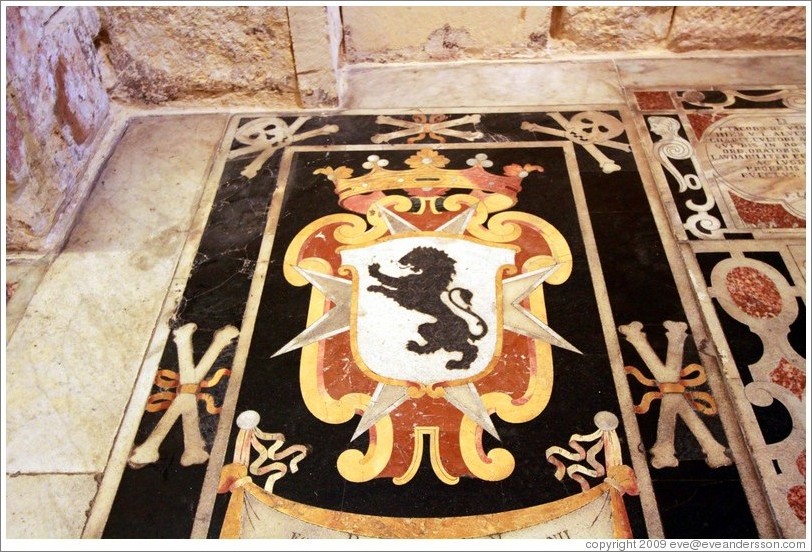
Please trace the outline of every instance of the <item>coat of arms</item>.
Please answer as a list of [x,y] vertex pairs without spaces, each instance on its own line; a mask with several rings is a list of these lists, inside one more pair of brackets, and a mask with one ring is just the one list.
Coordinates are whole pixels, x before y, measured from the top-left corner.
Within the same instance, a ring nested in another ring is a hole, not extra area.
[[[330,215],[308,225],[289,246],[284,270],[292,285],[313,284],[310,325],[276,354],[302,348],[302,392],[312,413],[327,423],[340,423],[361,415],[353,438],[369,430],[374,444],[365,453],[351,448],[339,458],[338,471],[351,482],[389,476],[398,484],[406,484],[419,466],[423,435],[429,435],[433,471],[444,483],[455,484],[463,475],[498,481],[513,472],[513,457],[503,448],[482,456],[482,430],[499,439],[491,414],[516,424],[537,417],[545,407],[552,383],[551,345],[576,349],[546,324],[542,284],[565,281],[572,263],[566,241],[556,230],[535,216],[503,210],[515,203],[522,178],[540,166],[507,166],[501,176],[486,171],[487,158],[482,153],[470,160],[470,169],[446,170],[448,158],[426,148],[406,160],[409,170],[389,171],[384,161],[374,157],[367,161],[370,173],[353,179],[349,167],[319,169],[335,184],[341,204],[367,217],[347,214]],[[396,441],[400,450],[413,449],[410,460],[391,456]],[[482,224],[493,211],[503,211],[486,225]],[[406,195],[384,194],[391,190],[404,190]],[[346,381],[360,381],[359,387],[348,387]],[[447,194],[452,188],[465,193]]]
[[[330,214],[308,224],[288,243],[283,269],[286,281],[293,286],[311,286],[306,325],[272,356],[299,355],[299,387],[305,406],[314,417],[328,424],[352,424],[355,429],[346,435],[347,449],[338,454],[335,469],[346,482],[359,484],[385,478],[398,487],[411,484],[424,463],[444,485],[457,485],[465,478],[497,483],[511,476],[517,464],[513,454],[501,441],[497,423],[520,424],[536,419],[548,405],[553,387],[553,346],[579,354],[579,350],[547,324],[545,288],[568,280],[574,263],[566,239],[554,226],[536,215],[509,209],[516,204],[523,179],[542,166],[509,164],[498,175],[485,169],[494,165],[482,152],[467,160],[467,169],[448,169],[449,159],[432,149],[421,149],[405,160],[408,170],[387,170],[388,161],[372,154],[364,165],[368,172],[353,179],[351,167],[321,167],[314,172],[332,181],[341,206],[350,212]],[[612,493],[636,492],[631,471],[620,463],[615,417],[607,412],[596,417],[597,432],[571,436],[575,453],[551,446],[545,459],[560,468],[555,477],[565,476],[559,456],[574,461],[589,460],[590,468],[572,466],[565,472],[582,482],[585,494],[530,509],[520,525],[507,511],[495,532],[510,531],[585,510],[587,504],[605,504]],[[472,536],[489,533],[460,517],[455,523],[428,517],[406,532],[396,518],[380,516],[370,525],[366,517],[309,507],[242,485],[251,456],[243,443],[257,443],[258,421],[248,410],[243,418],[234,463],[223,472],[220,489],[257,495],[258,502],[308,522],[341,531],[375,536],[382,525],[391,524],[394,534],[418,536]],[[615,497],[611,503],[621,509],[607,518],[609,535],[630,535],[621,503]],[[592,489],[578,473],[607,477],[602,485]],[[232,513],[223,529],[244,524],[240,513]],[[577,442],[595,441],[588,456]],[[603,465],[594,458],[601,449],[606,456]]]

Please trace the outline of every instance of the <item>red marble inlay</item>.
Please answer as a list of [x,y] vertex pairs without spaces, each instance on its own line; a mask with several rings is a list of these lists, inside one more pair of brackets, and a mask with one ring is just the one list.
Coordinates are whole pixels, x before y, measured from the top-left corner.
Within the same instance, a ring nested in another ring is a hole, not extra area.
[[694,131],[695,135],[698,140],[701,139],[706,129],[714,122],[724,118],[727,114],[713,114],[689,113],[687,117]]
[[801,400],[805,389],[805,374],[786,359],[782,358],[776,368],[770,373],[770,377],[773,382],[789,390]]
[[776,317],[782,311],[782,302],[778,290],[773,281],[756,269],[749,267],[736,267],[728,272],[726,276],[726,286],[733,300],[740,309],[751,317],[764,319]]
[[640,109],[644,111],[661,110],[673,110],[674,106],[672,101],[668,92],[661,91],[657,92],[653,92],[635,92],[634,94]]
[[759,203],[747,200],[731,192],[730,196],[739,215],[743,222],[762,228],[806,228],[805,220],[791,214],[780,205],[776,204],[767,204]]
[[787,494],[787,501],[796,516],[800,520],[804,523],[806,522],[806,513],[805,509],[806,501],[806,485],[799,485],[791,488]]
[[801,453],[796,460],[796,465],[801,475],[805,477],[806,473],[806,450],[804,449]]

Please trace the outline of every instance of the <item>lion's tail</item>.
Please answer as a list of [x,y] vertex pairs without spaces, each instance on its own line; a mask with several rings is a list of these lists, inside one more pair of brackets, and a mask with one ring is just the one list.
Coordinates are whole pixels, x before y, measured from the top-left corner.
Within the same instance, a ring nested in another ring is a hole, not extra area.
[[[473,311],[471,305],[471,299],[472,295],[470,291],[466,289],[457,287],[451,289],[447,292],[448,300],[444,300],[453,311],[464,319],[469,323],[469,330],[471,334],[471,339],[475,341],[480,339],[487,333],[488,329],[487,325],[483,318]],[[470,331],[471,321],[478,327],[478,331]]]

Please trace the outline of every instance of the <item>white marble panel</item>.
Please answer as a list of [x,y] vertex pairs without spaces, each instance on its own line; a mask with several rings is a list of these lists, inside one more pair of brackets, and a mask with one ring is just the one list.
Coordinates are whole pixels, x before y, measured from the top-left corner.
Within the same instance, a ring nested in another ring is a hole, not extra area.
[[806,61],[802,54],[744,56],[735,55],[649,59],[628,59],[615,61],[623,87],[669,87],[678,86],[682,88],[709,87],[738,84],[774,86],[787,85],[803,85],[806,80]]
[[623,103],[623,97],[614,63],[606,61],[559,62],[492,62],[411,64],[379,66],[363,65],[350,66],[344,73],[346,95],[342,99],[342,106],[349,108],[380,108],[489,107],[514,106]]
[[99,472],[103,470],[184,243],[205,182],[207,169],[224,132],[226,115],[148,117],[133,120],[99,178],[68,243],[42,281],[7,347],[7,472]]

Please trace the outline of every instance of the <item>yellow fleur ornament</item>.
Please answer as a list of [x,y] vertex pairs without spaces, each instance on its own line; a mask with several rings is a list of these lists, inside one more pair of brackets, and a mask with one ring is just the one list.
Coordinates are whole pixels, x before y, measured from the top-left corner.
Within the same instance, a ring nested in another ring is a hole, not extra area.
[[345,166],[340,166],[334,169],[330,167],[321,168],[314,171],[314,175],[324,174],[330,181],[334,182],[352,177],[353,169]]
[[445,167],[450,161],[449,159],[444,156],[440,155],[437,151],[426,148],[420,150],[414,155],[406,159],[406,164],[412,168],[415,169],[428,166],[439,168]]

